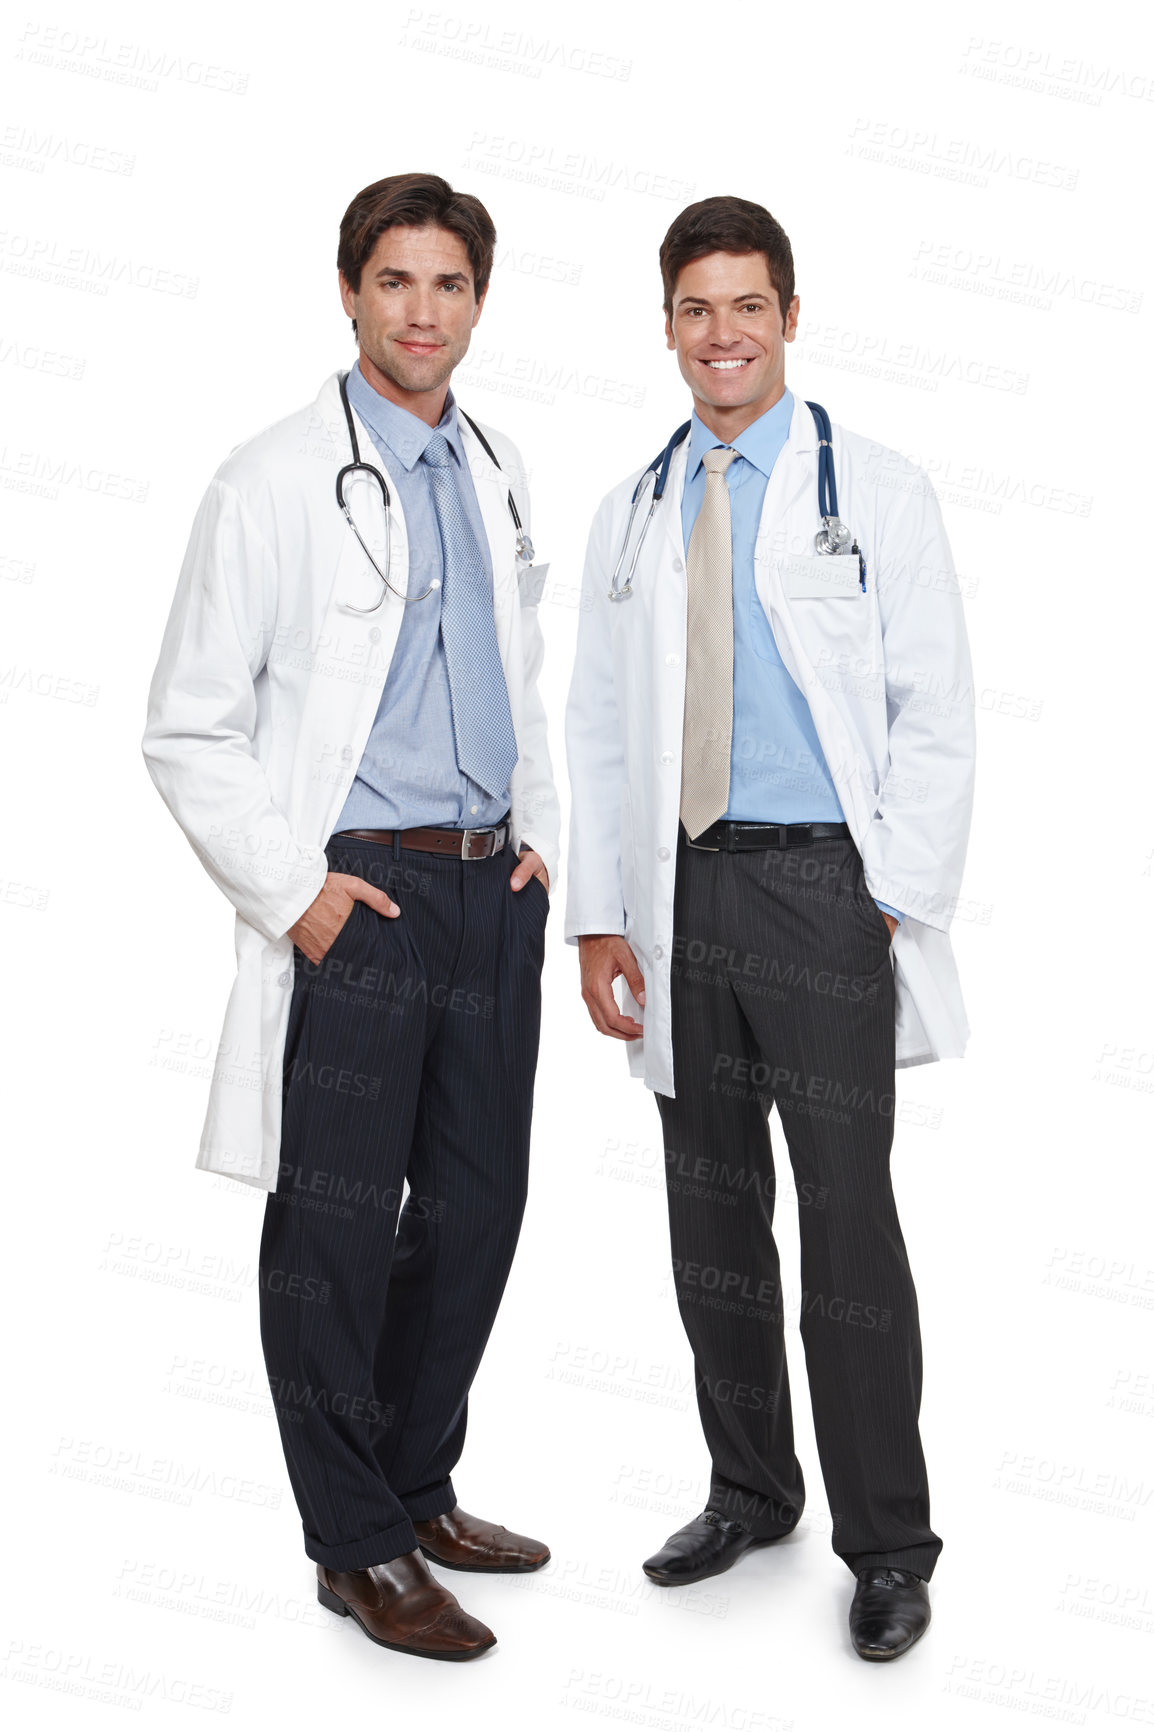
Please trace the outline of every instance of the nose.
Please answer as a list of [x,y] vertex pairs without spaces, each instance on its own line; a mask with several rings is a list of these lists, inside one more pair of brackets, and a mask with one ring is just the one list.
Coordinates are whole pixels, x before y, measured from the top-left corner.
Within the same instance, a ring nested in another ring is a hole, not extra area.
[[425,329],[435,328],[438,323],[432,287],[414,286],[410,296],[407,311],[407,321],[409,325]]
[[731,348],[742,339],[736,327],[732,314],[725,310],[720,310],[715,314],[710,339],[713,345],[720,348]]

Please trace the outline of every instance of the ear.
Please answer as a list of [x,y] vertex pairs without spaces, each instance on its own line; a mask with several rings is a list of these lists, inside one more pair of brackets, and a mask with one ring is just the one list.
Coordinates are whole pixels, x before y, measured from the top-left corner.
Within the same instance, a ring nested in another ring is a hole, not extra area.
[[488,283],[485,289],[477,301],[471,323],[471,328],[475,328],[479,320],[489,289]]
[[784,331],[785,341],[790,342],[794,341],[797,329],[800,303],[799,298],[795,293],[787,310]]
[[350,318],[355,317],[355,305],[356,297],[354,292],[349,285],[343,271],[338,270],[338,281],[342,304],[345,314]]
[[672,327],[670,315],[666,312],[665,317],[665,330],[667,346],[668,350],[674,350],[676,345]]

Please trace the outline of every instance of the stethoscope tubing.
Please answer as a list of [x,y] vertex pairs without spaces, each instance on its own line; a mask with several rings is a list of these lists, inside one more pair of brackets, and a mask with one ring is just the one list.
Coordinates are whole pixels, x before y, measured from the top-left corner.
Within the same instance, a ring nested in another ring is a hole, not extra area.
[[[687,421],[676,430],[661,453],[642,472],[632,494],[630,510],[620,551],[612,573],[608,595],[612,602],[628,598],[633,593],[633,581],[649,524],[663,495],[675,451],[689,433],[691,422]],[[827,412],[821,404],[805,400],[815,419],[818,433],[818,505],[824,527],[816,539],[820,553],[834,551],[834,536],[839,530],[844,540],[853,540],[851,551],[858,554],[861,568],[861,588],[865,590],[865,562],[856,542],[839,519],[833,457],[832,426]],[[624,585],[619,584],[621,568],[625,561],[640,497],[648,479],[652,474],[654,481],[650,502],[634,547]]]
[[[376,613],[384,603],[389,592],[405,603],[423,600],[441,586],[438,578],[419,594],[411,595],[391,585],[391,495],[383,473],[373,465],[362,461],[346,383],[348,375],[347,371],[339,376],[339,388],[353,459],[338,471],[335,485],[337,502],[365,555],[383,586],[381,596],[370,607],[359,607],[351,603],[342,604],[348,609],[359,614]],[[385,570],[381,570],[355,522],[345,496],[346,477],[363,473],[372,477],[380,490],[385,515]],[[507,502],[517,535],[517,557],[531,563],[534,557],[533,543],[525,532],[510,487]],[[471,417],[459,410],[498,471],[501,466],[489,442]]]

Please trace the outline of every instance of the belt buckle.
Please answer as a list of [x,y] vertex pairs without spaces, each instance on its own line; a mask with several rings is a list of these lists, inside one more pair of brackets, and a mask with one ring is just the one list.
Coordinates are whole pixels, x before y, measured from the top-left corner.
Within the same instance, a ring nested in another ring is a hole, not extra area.
[[[474,829],[467,828],[462,832],[461,853],[462,860],[477,858],[490,858],[496,851],[496,839],[498,832],[502,832],[501,837],[502,846],[507,838],[508,821],[500,825],[481,827]],[[489,836],[490,845],[486,852],[480,856],[472,856],[468,851],[473,836]]]
[[[686,845],[700,851],[705,851],[716,852],[721,851],[720,846],[712,846],[698,842],[689,837],[686,829],[685,834]],[[707,829],[714,828],[711,824]],[[684,831],[684,823],[682,827]]]

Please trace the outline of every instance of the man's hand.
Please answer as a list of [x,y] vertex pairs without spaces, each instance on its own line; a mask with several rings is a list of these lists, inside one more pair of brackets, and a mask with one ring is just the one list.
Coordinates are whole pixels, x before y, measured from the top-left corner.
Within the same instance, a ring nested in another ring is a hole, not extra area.
[[633,1041],[644,1033],[641,1023],[619,1012],[612,990],[612,981],[622,974],[636,1001],[643,1006],[645,1002],[644,982],[631,948],[623,937],[616,935],[581,935],[578,942],[583,998],[597,1031],[614,1038]]
[[542,882],[548,894],[549,888],[549,878],[541,856],[531,849],[521,850],[519,855],[520,863],[510,877],[510,884],[515,891],[521,890],[531,877],[537,876]]
[[363,901],[382,915],[396,918],[401,910],[386,894],[358,876],[329,872],[320,892],[304,913],[288,931],[288,935],[313,965],[321,963],[351,913],[355,900]]
[[889,930],[891,941],[899,923],[895,917],[882,909],[881,912]]

